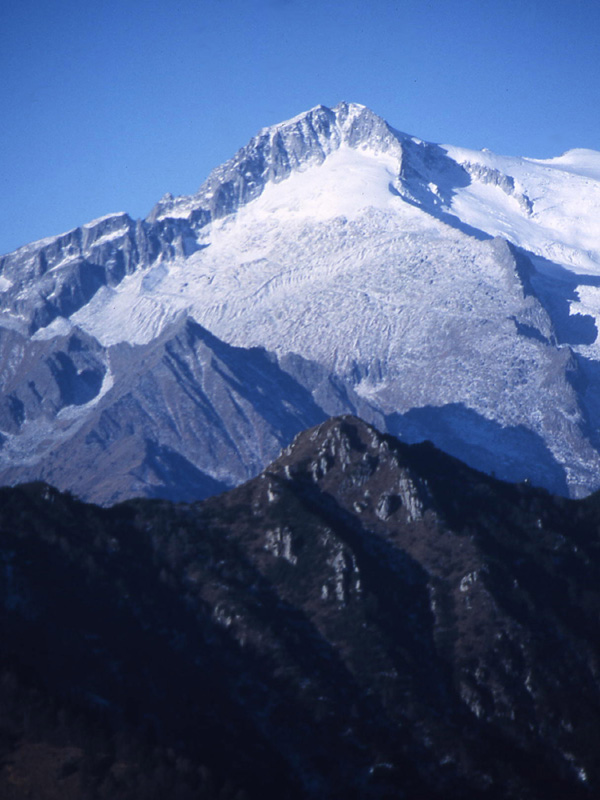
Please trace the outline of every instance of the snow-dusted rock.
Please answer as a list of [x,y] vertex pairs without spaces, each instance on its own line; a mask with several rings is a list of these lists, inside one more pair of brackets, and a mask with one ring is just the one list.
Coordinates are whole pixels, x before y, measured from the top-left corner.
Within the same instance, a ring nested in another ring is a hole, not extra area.
[[[398,132],[364,106],[343,103],[331,109],[320,106],[285,123],[264,129],[189,197],[164,196],[146,220],[135,222],[124,214],[111,215],[56,238],[34,243],[0,259],[0,326],[35,340],[54,341],[78,327],[105,349],[125,344],[149,347],[182,315],[192,318],[225,344],[240,348],[264,347],[302,388],[320,415],[353,413],[409,441],[429,439],[472,465],[510,480],[529,480],[557,492],[582,495],[600,486],[598,323],[600,313],[600,153],[576,150],[549,161],[507,157],[427,143]],[[198,437],[185,448],[196,467],[218,481],[224,473],[240,476],[227,462],[215,467]],[[232,450],[255,450],[245,461],[257,470],[275,454],[253,439],[236,442]],[[0,430],[11,435],[10,465],[21,459],[13,421]],[[130,391],[138,369],[122,374],[120,392]],[[170,427],[170,413],[165,406],[155,429]],[[51,443],[57,427],[50,419],[43,435]],[[174,382],[169,392],[188,391]],[[235,435],[247,437],[243,423]]]

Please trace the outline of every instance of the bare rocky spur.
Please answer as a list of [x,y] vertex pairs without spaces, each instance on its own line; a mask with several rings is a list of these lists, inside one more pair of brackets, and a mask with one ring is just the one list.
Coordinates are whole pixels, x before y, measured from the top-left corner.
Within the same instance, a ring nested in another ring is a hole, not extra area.
[[406,445],[353,417],[340,417],[303,432],[262,474],[239,487],[196,504],[134,499],[108,509],[86,504],[40,483],[0,490],[0,584],[2,645],[0,790],[6,798],[208,798],[465,798],[594,798],[600,787],[599,733],[600,505],[596,495],[576,502],[524,484],[509,484],[479,473],[428,444]]

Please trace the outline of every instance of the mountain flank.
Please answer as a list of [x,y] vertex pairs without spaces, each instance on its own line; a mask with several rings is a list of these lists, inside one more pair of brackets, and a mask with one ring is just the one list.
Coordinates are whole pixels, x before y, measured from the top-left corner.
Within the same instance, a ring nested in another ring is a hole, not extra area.
[[580,498],[600,488],[600,351],[598,343],[600,268],[600,176],[593,151],[576,151],[548,162],[430,143],[398,131],[363,105],[342,102],[333,108],[318,106],[290,120],[263,129],[188,197],[164,196],[145,219],[134,221],[124,213],[108,215],[61,235],[30,244],[0,258],[0,484],[42,480],[104,506],[138,495],[185,501],[231,488],[260,473],[298,432],[331,416],[350,413],[409,443],[427,440],[477,469],[515,483],[526,479],[555,493]]
[[526,483],[508,484],[478,472],[426,443],[407,446],[355,417],[330,419],[303,433],[261,474],[239,487],[196,504],[137,499],[106,508],[85,504],[42,483],[0,489],[0,581],[2,653],[0,691],[0,795],[7,798],[217,798],[524,798],[594,798],[599,792],[600,660],[599,497],[576,500],[553,496]]

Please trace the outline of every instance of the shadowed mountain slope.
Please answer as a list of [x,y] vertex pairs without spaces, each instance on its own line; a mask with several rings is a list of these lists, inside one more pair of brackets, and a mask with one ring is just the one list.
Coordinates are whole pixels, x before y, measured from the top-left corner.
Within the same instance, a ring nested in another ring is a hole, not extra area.
[[[263,129],[225,163],[214,170],[194,195],[160,200],[146,219],[134,221],[125,214],[108,215],[62,235],[34,242],[0,258],[0,481],[6,483],[41,478],[103,505],[137,495],[183,500],[207,495],[258,474],[301,428],[333,415],[351,413],[406,441],[428,440],[477,469],[514,482],[525,478],[555,493],[581,498],[600,487],[599,327],[600,323],[600,154],[578,150],[544,162],[425,142],[395,129],[365,106],[343,102],[331,109],[320,105],[286,122]],[[205,329],[202,367],[177,332],[184,319]],[[174,335],[186,366],[146,368]],[[265,358],[280,368],[266,371]],[[83,346],[75,358],[75,339]]]
[[594,798],[599,790],[600,668],[600,507],[597,496],[574,502],[525,485],[510,485],[478,473],[426,443],[407,446],[352,417],[342,417],[302,433],[262,474],[240,487],[197,505],[140,499],[105,509],[83,504],[40,483],[0,491],[0,597],[2,601],[2,708],[0,790],[4,798],[82,798],[218,797],[345,798]]
[[[0,337],[0,350],[16,366],[12,375],[7,371],[6,391],[0,410],[7,433],[0,451],[0,481],[11,483],[41,479],[90,500],[107,504],[135,495],[160,496],[175,500],[199,499],[229,488],[253,475],[302,429],[326,418],[307,390],[278,365],[276,358],[260,348],[247,349],[228,346],[189,318],[180,318],[148,345],[118,344],[104,351],[95,339],[78,330],[52,340],[28,341],[13,330]],[[26,441],[28,446],[24,456],[19,450]]]

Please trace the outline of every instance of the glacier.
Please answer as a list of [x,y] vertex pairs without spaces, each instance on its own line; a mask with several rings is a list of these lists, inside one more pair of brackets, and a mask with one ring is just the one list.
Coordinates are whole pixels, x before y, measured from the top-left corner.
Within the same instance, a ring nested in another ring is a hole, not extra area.
[[[136,494],[179,496],[205,495],[256,475],[298,431],[331,415],[351,413],[409,442],[427,439],[476,468],[512,481],[527,480],[558,493],[582,496],[600,488],[599,386],[600,248],[600,152],[575,150],[550,160],[509,157],[426,142],[396,130],[363,105],[342,103],[331,109],[321,106],[259,133],[228,162],[216,169],[193,196],[162,198],[144,221],[111,214],[60,236],[36,242],[0,258],[0,482],[41,478],[105,504]],[[178,480],[189,488],[179,495]]]

